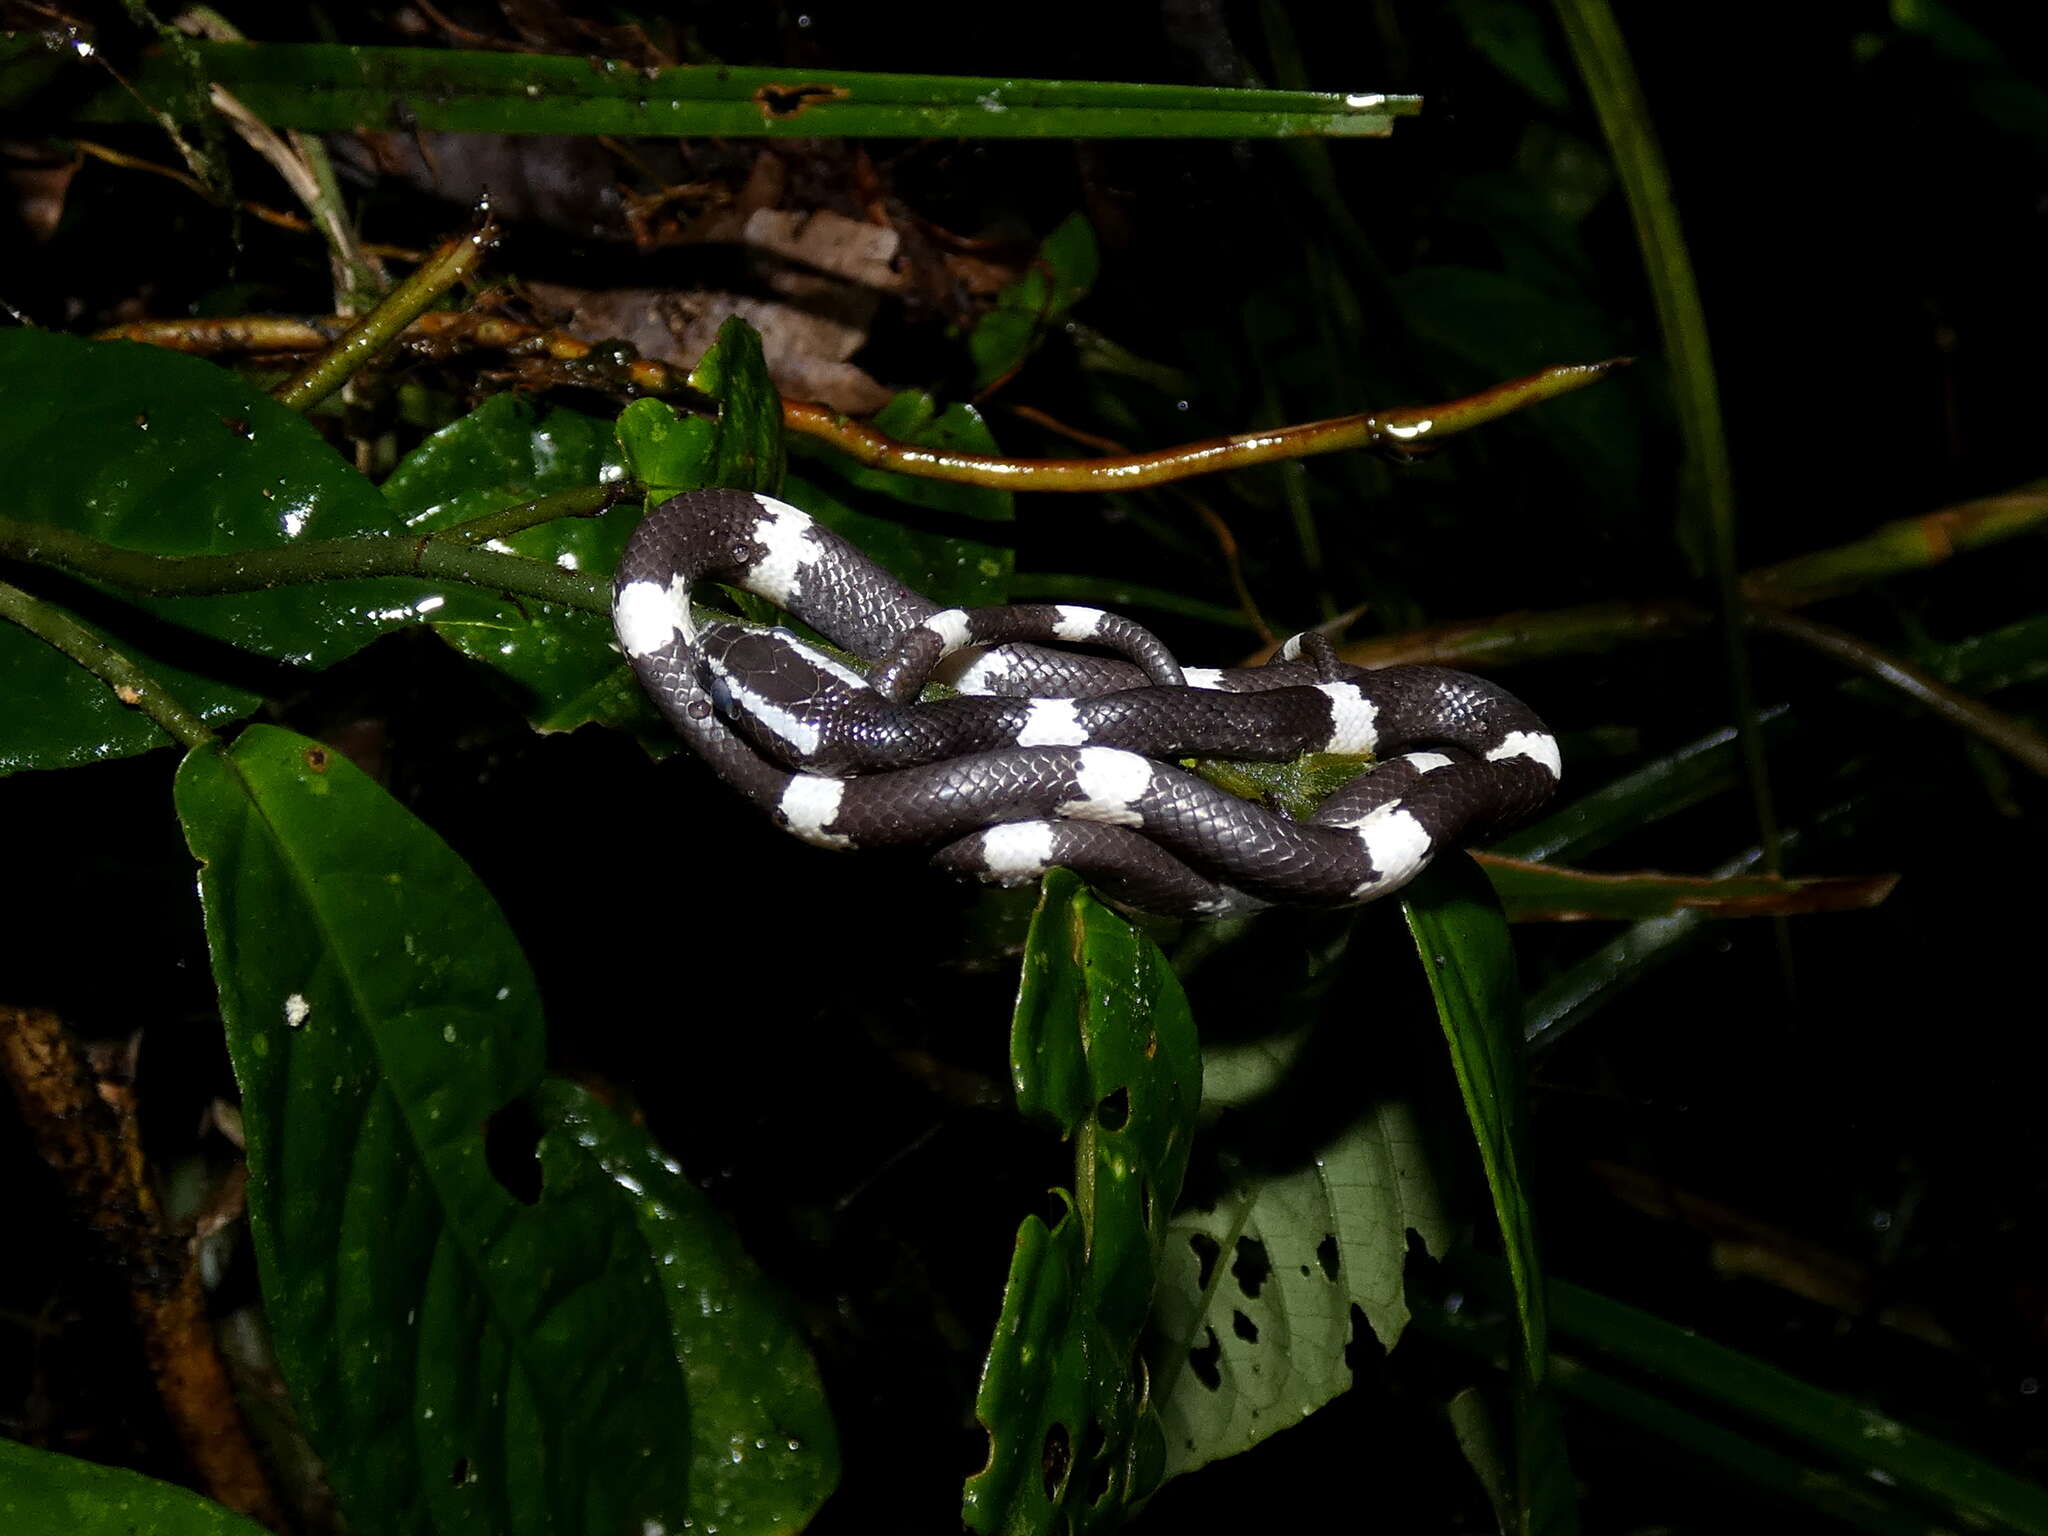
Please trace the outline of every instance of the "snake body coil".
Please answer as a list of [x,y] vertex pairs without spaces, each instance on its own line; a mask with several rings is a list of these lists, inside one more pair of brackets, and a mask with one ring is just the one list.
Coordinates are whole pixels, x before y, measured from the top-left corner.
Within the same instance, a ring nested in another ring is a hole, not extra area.
[[[1064,864],[1130,907],[1169,915],[1212,916],[1275,904],[1345,905],[1384,895],[1413,878],[1437,851],[1527,816],[1553,792],[1560,765],[1554,736],[1520,701],[1476,677],[1437,667],[1352,668],[1337,662],[1319,636],[1297,637],[1263,668],[1183,670],[1147,630],[1103,610],[1059,605],[942,610],[797,508],[763,495],[718,489],[681,494],[651,511],[629,541],[615,577],[614,618],[622,650],[664,716],[720,777],[797,836],[825,848],[937,843],[939,866],[996,883],[1020,883]],[[1308,752],[1374,754],[1381,760],[1299,822],[1229,794],[1166,760],[1193,755],[1283,762]],[[708,578],[753,591],[876,668],[866,677],[786,631],[693,617],[691,590]],[[979,650],[952,680],[959,697],[917,703],[920,686],[948,656]],[[1118,660],[1057,648],[1082,643],[1122,652]]]

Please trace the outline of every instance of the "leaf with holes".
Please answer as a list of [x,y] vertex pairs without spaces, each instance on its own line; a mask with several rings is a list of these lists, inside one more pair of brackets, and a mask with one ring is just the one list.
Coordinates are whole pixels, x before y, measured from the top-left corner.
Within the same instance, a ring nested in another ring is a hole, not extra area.
[[706,1436],[720,1455],[729,1431],[764,1438],[779,1414],[730,1426],[694,1410],[689,1367],[678,1363],[676,1311],[704,1300],[669,1288],[654,1229],[679,1221],[674,1180],[649,1184],[651,1150],[632,1151],[542,1083],[543,1032],[530,971],[489,896],[447,846],[344,759],[293,733],[257,725],[226,751],[194,751],[179,772],[176,803],[200,870],[207,935],[248,1135],[250,1219],[280,1365],[354,1526],[382,1532],[604,1532],[680,1526],[693,1515],[694,1465]]
[[1058,1192],[1064,1211],[1051,1227],[1033,1215],[1023,1222],[975,1408],[989,1439],[989,1463],[965,1485],[963,1518],[977,1532],[1106,1531],[1119,1525],[1129,1504],[1149,1492],[1159,1479],[1161,1445],[1138,1345],[1152,1299],[1160,1233],[1184,1175],[1201,1079],[1194,1027],[1177,979],[1156,946],[1095,900],[1069,872],[1049,873],[1028,937],[1011,1042],[1011,1064],[1021,1111],[1049,1118],[1076,1142],[1076,1193]]
[[62,1533],[66,1536],[199,1536],[269,1536],[265,1528],[189,1491],[128,1471],[36,1449],[0,1438],[0,1530],[23,1533]]
[[[0,460],[8,471],[5,518],[65,529],[123,549],[170,554],[222,553],[388,529],[388,514],[372,486],[332,450],[312,426],[237,376],[202,360],[132,343],[97,343],[25,328],[0,331]],[[323,667],[398,624],[414,622],[423,582],[363,581],[202,597],[121,600],[69,582],[45,584],[35,583],[111,638],[180,699],[210,721],[232,718],[253,710],[272,670],[242,654]],[[25,632],[0,624],[0,675],[7,679],[8,708],[0,716],[0,771],[62,766],[144,751],[165,743],[156,725],[121,703],[103,683]]]
[[[1249,1448],[1329,1402],[1352,1384],[1346,1353],[1357,1308],[1384,1349],[1394,1347],[1408,1321],[1402,1276],[1411,1230],[1439,1255],[1449,1247],[1449,1227],[1409,1103],[1380,1099],[1308,1156],[1280,1169],[1254,1169],[1226,1162],[1224,1190],[1211,1207],[1177,1212],[1168,1227],[1154,1327],[1154,1393],[1166,1439],[1166,1476],[1175,1476]],[[1244,1107],[1275,1091],[1303,1037],[1299,1033],[1204,1051],[1204,1101],[1208,1106]]]

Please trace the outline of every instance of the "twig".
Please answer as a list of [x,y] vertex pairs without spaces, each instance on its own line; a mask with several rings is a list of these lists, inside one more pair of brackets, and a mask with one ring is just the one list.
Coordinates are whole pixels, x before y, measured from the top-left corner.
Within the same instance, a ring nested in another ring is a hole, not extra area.
[[[784,429],[823,441],[865,467],[946,481],[1028,491],[1097,493],[1151,487],[1203,474],[1352,449],[1371,449],[1405,457],[1428,451],[1436,442],[1594,383],[1632,359],[1618,358],[1591,364],[1561,365],[1455,400],[1422,406],[1395,408],[1192,443],[1147,453],[1081,458],[1025,460],[931,448],[899,441],[820,405],[786,399],[782,405]],[[702,400],[679,370],[646,358],[611,362],[592,343],[497,315],[422,314],[401,340],[426,355],[443,356],[464,345],[512,352],[515,356],[602,369],[605,380],[576,374],[576,382],[662,396]],[[299,351],[326,344],[338,321],[234,316],[226,319],[134,322],[101,331],[98,339],[126,339],[202,354],[244,350]]]
[[485,544],[549,522],[569,517],[587,517],[600,515],[621,499],[640,493],[638,483],[623,479],[595,486],[577,487],[554,492],[521,504],[498,510],[435,532],[434,537],[470,544]]
[[1945,720],[1999,750],[2030,771],[2048,778],[2048,740],[2022,723],[1954,689],[1931,674],[1891,655],[1846,631],[1779,610],[1761,607],[1750,609],[1749,620],[1755,627],[1790,638],[1899,692]]
[[863,466],[946,481],[1033,491],[1102,492],[1154,486],[1193,476],[1351,449],[1376,449],[1406,455],[1514,411],[1586,387],[1630,360],[1613,359],[1597,364],[1556,366],[1452,402],[1366,413],[1207,440],[1148,453],[1081,459],[1016,460],[902,443],[818,405],[784,401],[784,428],[823,440]]
[[0,582],[0,618],[13,622],[98,676],[124,704],[139,710],[173,738],[190,748],[210,744],[214,738],[202,719],[126,657],[61,608],[46,603],[5,582]]
[[286,585],[372,577],[402,577],[446,580],[531,597],[539,601],[598,614],[610,613],[609,585],[602,577],[563,569],[538,561],[483,549],[446,537],[382,536],[304,541],[288,546],[221,554],[167,555],[117,548],[66,529],[0,519],[0,555],[35,562],[148,596],[189,596],[260,590]]
[[100,1238],[128,1280],[130,1300],[159,1395],[206,1492],[220,1503],[280,1531],[285,1528],[285,1514],[242,1419],[207,1317],[206,1302],[190,1243],[170,1228],[149,1178],[132,1108],[117,1095],[114,1108],[54,1013],[0,1004],[0,1063],[40,1154],[62,1180],[80,1216]]
[[448,240],[325,353],[277,390],[274,397],[289,408],[304,412],[319,403],[385,349],[438,296],[473,273],[497,238],[497,225],[487,215],[478,230]]

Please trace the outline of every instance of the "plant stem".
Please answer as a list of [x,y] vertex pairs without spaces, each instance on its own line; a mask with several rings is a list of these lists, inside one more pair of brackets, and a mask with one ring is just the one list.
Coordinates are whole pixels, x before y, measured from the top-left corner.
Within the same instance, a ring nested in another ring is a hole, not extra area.
[[641,488],[633,481],[623,479],[594,486],[576,487],[552,493],[436,531],[433,537],[474,545],[508,537],[529,528],[567,517],[588,517],[604,512],[621,498],[640,494]]
[[[1617,358],[1591,364],[1558,365],[1453,401],[1377,411],[1207,440],[1146,453],[1035,460],[956,452],[903,443],[818,404],[783,400],[783,428],[824,442],[861,465],[924,478],[1025,491],[1101,493],[1154,486],[1208,473],[1352,449],[1375,449],[1403,456],[1424,452],[1438,441],[1592,384],[1632,360]],[[679,370],[651,359],[603,358],[592,343],[493,315],[439,312],[420,316],[401,340],[425,355],[441,358],[464,347],[515,351],[529,384],[572,382],[588,387],[705,403]],[[341,322],[325,317],[315,320],[254,316],[128,323],[97,333],[97,339],[131,340],[204,355],[240,351],[295,351],[325,345]],[[550,364],[562,365],[559,378],[546,372]]]
[[1582,388],[1629,361],[1615,358],[1596,364],[1556,366],[1452,402],[1371,412],[1213,439],[1148,453],[1072,459],[1019,460],[910,445],[884,436],[870,427],[813,404],[784,401],[785,428],[823,441],[863,466],[943,481],[1034,491],[1100,492],[1148,487],[1198,475],[1350,449],[1375,448],[1407,454],[1527,406]]
[[515,556],[477,548],[445,537],[383,536],[307,541],[288,546],[224,554],[168,555],[116,548],[70,530],[0,519],[0,555],[47,565],[132,592],[157,596],[189,596],[258,590],[303,583],[375,577],[404,577],[448,580],[524,596],[559,606],[604,615],[610,612],[609,584],[602,578]]
[[9,584],[0,581],[0,617],[13,622],[99,677],[123,703],[140,710],[176,741],[193,748],[210,745],[215,738],[202,719],[126,657],[69,614]]
[[477,229],[443,242],[428,258],[329,349],[276,391],[275,398],[290,409],[304,412],[326,398],[388,346],[444,292],[473,273],[497,238],[496,224],[487,216]]

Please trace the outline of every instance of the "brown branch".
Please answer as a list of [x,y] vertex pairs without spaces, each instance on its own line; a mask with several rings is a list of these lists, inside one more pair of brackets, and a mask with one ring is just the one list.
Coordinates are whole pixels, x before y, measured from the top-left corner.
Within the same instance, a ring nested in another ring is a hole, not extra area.
[[1408,456],[1447,437],[1593,383],[1629,360],[1613,359],[1597,364],[1556,366],[1455,401],[1360,414],[1201,441],[1147,453],[1074,459],[1016,460],[901,443],[821,406],[784,401],[784,428],[822,440],[865,467],[948,481],[1035,491],[1098,492],[1154,486],[1193,476],[1353,449],[1369,449]]
[[[1562,365],[1500,384],[1470,396],[1431,405],[1395,408],[1201,441],[1146,453],[1035,460],[959,452],[901,442],[823,406],[786,399],[782,406],[784,429],[823,441],[862,466],[945,481],[1030,491],[1099,492],[1155,486],[1198,475],[1358,448],[1407,457],[1425,451],[1438,441],[1596,382],[1631,359],[1619,358],[1592,364]],[[399,338],[411,351],[441,358],[467,348],[502,350],[529,364],[568,364],[573,371],[553,378],[543,369],[532,382],[566,382],[633,393],[701,398],[681,371],[649,359],[621,359],[589,342],[496,315],[438,314],[420,316]],[[273,352],[310,350],[325,344],[337,322],[237,317],[229,319],[137,322],[100,332],[100,339],[127,339],[203,354],[256,349]]]
[[54,1013],[0,1004],[0,1064],[40,1153],[65,1185],[76,1211],[101,1240],[128,1280],[131,1303],[158,1392],[206,1493],[220,1503],[278,1530],[285,1529],[285,1514],[240,1414],[212,1332],[191,1243],[170,1228],[149,1177],[129,1094],[96,1078]]

